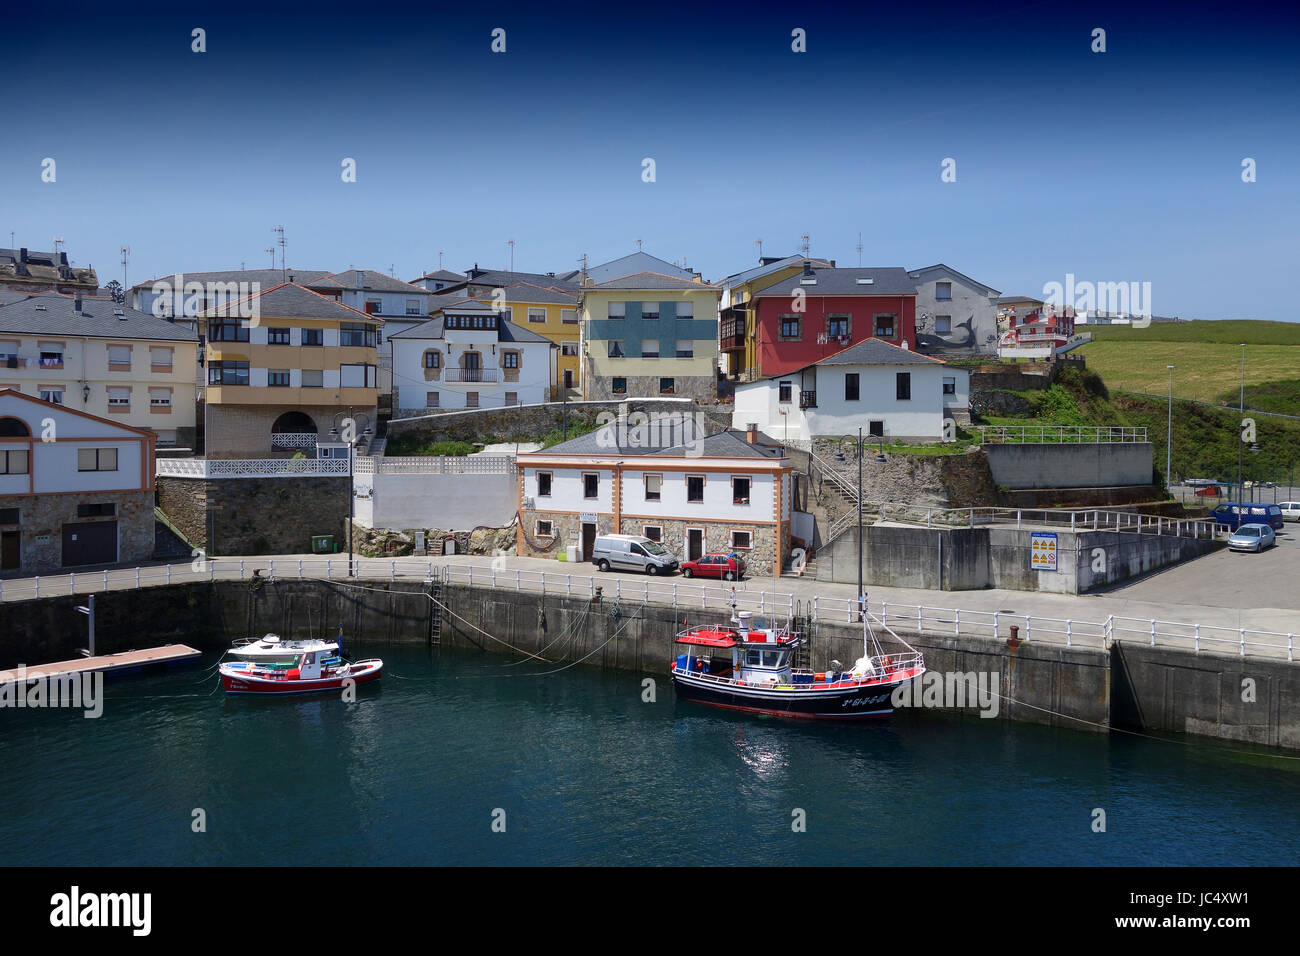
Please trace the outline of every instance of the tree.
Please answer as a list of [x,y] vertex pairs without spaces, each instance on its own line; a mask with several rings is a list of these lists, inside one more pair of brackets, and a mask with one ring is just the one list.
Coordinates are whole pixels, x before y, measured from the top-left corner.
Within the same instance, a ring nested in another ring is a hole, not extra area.
[[118,280],[114,279],[109,282],[105,287],[110,294],[114,302],[120,305],[125,303],[126,296],[125,291],[121,284]]

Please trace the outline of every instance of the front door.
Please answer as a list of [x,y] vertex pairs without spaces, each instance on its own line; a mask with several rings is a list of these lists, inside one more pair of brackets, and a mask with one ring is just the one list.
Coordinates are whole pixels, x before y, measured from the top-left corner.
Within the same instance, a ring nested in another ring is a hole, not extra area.
[[480,380],[480,355],[476,352],[466,352],[463,356],[464,382],[476,382]]
[[0,571],[17,570],[21,567],[20,550],[20,531],[4,531],[0,536]]
[[64,524],[62,528],[62,564],[65,567],[117,562],[118,526],[117,521],[103,521]]
[[687,534],[687,560],[698,560],[701,556],[703,552],[703,539],[704,535],[702,529],[688,529]]
[[582,526],[582,560],[585,562],[590,562],[592,558],[594,549],[594,543],[596,536],[596,525],[593,523],[586,523],[584,522]]

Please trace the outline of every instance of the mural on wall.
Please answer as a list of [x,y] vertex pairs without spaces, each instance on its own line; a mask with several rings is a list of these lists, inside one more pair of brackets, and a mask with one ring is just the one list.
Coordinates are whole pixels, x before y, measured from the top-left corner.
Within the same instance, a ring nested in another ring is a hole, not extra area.
[[969,314],[964,321],[954,324],[949,333],[941,334],[937,332],[935,314],[927,310],[920,310],[916,316],[917,349],[922,352],[949,351],[991,351],[995,348],[996,332],[986,332],[982,336],[974,330],[975,317],[973,313]]

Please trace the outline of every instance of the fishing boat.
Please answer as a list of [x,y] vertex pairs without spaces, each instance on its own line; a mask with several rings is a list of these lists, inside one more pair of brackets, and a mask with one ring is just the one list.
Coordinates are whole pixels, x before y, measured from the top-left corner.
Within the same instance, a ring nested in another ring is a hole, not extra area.
[[888,717],[893,711],[893,690],[925,672],[923,656],[881,623],[882,627],[907,651],[885,654],[867,613],[863,612],[864,654],[847,671],[835,660],[826,672],[793,667],[793,656],[807,639],[791,628],[753,629],[751,611],[734,612],[730,627],[707,626],[682,630],[674,642],[684,647],[671,664],[674,688],[679,699],[735,710],[786,717],[831,720],[853,720]]
[[318,650],[336,652],[341,648],[338,642],[328,642],[315,639],[284,641],[278,634],[269,633],[260,638],[247,638],[235,641],[227,655],[235,659],[267,664],[272,663],[291,663],[297,661],[305,651]]
[[287,695],[341,690],[346,686],[358,686],[381,678],[383,662],[379,659],[367,659],[354,662],[335,656],[331,657],[326,650],[320,648],[302,651],[296,661],[284,663],[270,663],[243,661],[221,663],[218,669],[225,691],[230,694]]

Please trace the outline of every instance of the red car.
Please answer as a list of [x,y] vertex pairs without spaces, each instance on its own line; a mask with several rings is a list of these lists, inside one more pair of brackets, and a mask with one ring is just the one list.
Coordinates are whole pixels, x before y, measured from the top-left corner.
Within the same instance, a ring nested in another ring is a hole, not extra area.
[[739,555],[733,552],[709,552],[697,559],[683,562],[681,568],[683,576],[689,578],[695,576],[721,578],[727,580],[739,580],[745,573],[745,563]]

